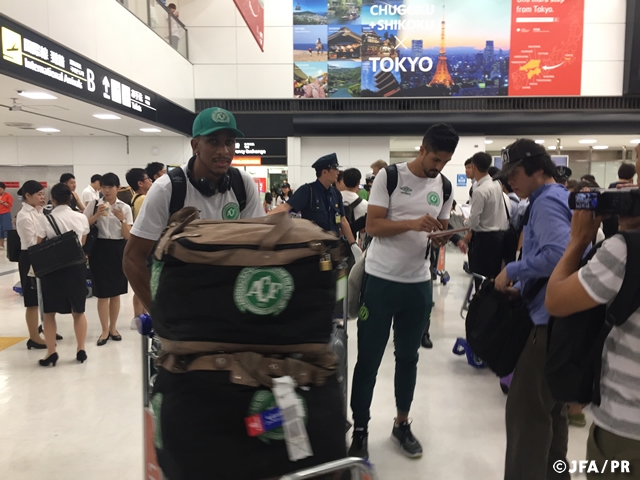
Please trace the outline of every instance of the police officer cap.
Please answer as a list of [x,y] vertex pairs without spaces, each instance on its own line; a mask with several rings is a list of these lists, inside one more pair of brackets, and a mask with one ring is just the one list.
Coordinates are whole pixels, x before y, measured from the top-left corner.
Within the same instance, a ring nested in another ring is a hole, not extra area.
[[316,170],[320,170],[336,168],[336,169],[340,167],[338,163],[338,159],[336,153],[332,153],[321,157],[311,166]]
[[572,170],[568,167],[564,166],[557,166],[557,173],[558,177],[563,178],[570,178],[572,174]]

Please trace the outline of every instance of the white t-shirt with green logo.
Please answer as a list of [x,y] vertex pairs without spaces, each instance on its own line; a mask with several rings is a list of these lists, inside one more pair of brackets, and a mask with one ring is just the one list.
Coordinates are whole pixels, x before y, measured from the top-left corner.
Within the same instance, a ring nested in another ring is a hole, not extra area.
[[[256,184],[247,172],[240,170],[244,182],[246,194],[246,205],[244,210],[240,212],[238,202],[232,188],[223,194],[217,193],[211,197],[207,197],[198,192],[188,180],[184,206],[192,206],[200,210],[200,218],[204,220],[234,220],[240,218],[252,218],[261,217],[265,214]],[[169,175],[164,175],[155,181],[146,196],[145,200],[132,228],[131,233],[138,237],[155,241],[159,239],[170,217],[169,208],[172,189]],[[186,172],[187,164],[181,167]]]
[[[438,219],[449,220],[453,199],[453,191],[447,202],[443,202],[443,183],[441,175],[433,179],[418,177],[411,173],[406,163],[398,164],[398,184],[390,199],[387,188],[387,175],[385,170],[381,170],[374,180],[369,199],[369,205],[384,207],[388,209],[386,218],[393,221],[414,220],[426,214]],[[428,238],[425,232],[411,231],[389,237],[374,237],[366,257],[365,270],[368,274],[387,280],[402,283],[418,283],[430,280],[429,260],[425,259],[428,243]]]

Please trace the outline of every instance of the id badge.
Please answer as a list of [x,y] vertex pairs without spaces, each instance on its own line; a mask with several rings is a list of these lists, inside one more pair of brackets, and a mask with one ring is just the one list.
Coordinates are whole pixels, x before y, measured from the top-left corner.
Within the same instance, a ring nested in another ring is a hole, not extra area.
[[336,224],[341,224],[341,218],[342,218],[340,214],[338,213],[336,213],[335,216],[335,220]]

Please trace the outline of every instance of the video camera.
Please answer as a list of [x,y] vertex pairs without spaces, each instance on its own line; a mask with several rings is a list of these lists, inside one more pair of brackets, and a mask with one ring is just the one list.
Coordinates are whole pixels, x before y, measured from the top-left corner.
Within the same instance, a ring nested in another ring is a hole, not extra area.
[[569,199],[569,207],[573,210],[588,210],[593,211],[599,215],[614,215],[636,217],[640,216],[640,189],[636,188],[632,189],[592,189],[587,192],[571,192]]

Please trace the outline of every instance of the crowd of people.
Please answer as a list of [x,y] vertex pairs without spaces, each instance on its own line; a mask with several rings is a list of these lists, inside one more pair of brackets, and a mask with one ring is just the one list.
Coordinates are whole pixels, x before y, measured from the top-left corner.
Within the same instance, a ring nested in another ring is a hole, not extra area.
[[[199,209],[201,219],[227,220],[293,212],[342,238],[354,265],[366,251],[358,321],[358,350],[351,391],[354,432],[348,455],[368,458],[368,427],[376,377],[392,330],[395,349],[395,397],[397,410],[390,436],[408,458],[421,457],[424,448],[412,430],[409,417],[415,390],[420,346],[425,344],[433,301],[431,251],[448,243],[451,212],[456,210],[451,184],[441,172],[454,156],[460,137],[450,125],[440,124],[428,128],[415,159],[395,166],[378,159],[361,187],[362,173],[354,167],[341,171],[336,153],[323,156],[312,165],[317,181],[298,186],[294,193],[288,182],[261,198],[249,173],[230,167],[237,138],[242,136],[232,113],[214,107],[201,112],[194,123],[192,145],[194,156],[177,172],[187,180],[182,198],[175,198],[173,173],[167,176],[162,164],[128,171],[126,179],[134,194],[128,203],[117,198],[121,180],[114,174],[95,175],[81,196],[77,195],[74,175],[66,174],[51,190],[51,217],[63,232],[74,230],[82,244],[97,231],[88,257],[102,330],[97,345],[122,340],[117,325],[121,297],[131,285],[136,295],[136,313],[148,309],[151,303],[150,273],[146,261],[169,221],[174,203]],[[484,152],[474,154],[465,164],[467,176],[473,180],[465,222],[466,236],[453,242],[468,255],[471,272],[494,280],[495,289],[512,296],[524,295],[541,279],[551,279],[526,306],[534,328],[513,372],[506,408],[505,479],[569,478],[569,473],[552,469],[555,462],[566,461],[568,442],[567,406],[553,398],[544,376],[547,327],[551,315],[564,316],[612,301],[621,285],[627,256],[626,245],[616,231],[640,228],[639,219],[622,217],[594,258],[581,267],[580,258],[595,241],[604,218],[587,211],[573,212],[569,207],[569,192],[596,186],[593,177],[573,184],[568,168],[557,168],[543,147],[528,139],[519,139],[504,150],[502,170],[491,168],[492,158]],[[635,311],[623,328],[615,327],[604,349],[602,403],[593,406],[594,424],[590,431],[588,458],[606,460],[625,458],[640,473],[640,311]],[[41,282],[44,311],[44,340],[38,336],[37,293],[30,272],[27,248],[53,236],[52,224],[43,212],[45,198],[41,184],[29,180],[20,189],[23,205],[16,222],[22,243],[20,270],[29,336],[28,347],[48,349],[42,366],[57,363],[55,314],[72,313],[78,345],[77,360],[86,361],[85,268],[70,267]],[[632,164],[623,164],[616,188],[632,186],[636,170]],[[0,190],[0,206],[7,204]]]
[[[60,182],[50,189],[50,202],[46,203],[45,188],[35,180],[25,181],[18,192],[23,206],[16,216],[15,225],[20,241],[19,270],[28,332],[27,349],[47,349],[47,356],[39,362],[43,366],[55,365],[58,360],[55,341],[63,339],[56,331],[56,314],[72,314],[77,343],[77,360],[83,362],[88,359],[85,346],[87,327],[85,308],[87,293],[87,278],[91,280],[92,293],[97,299],[97,311],[102,330],[96,344],[103,347],[109,340],[120,341],[122,337],[116,327],[120,311],[120,296],[128,292],[128,282],[122,267],[124,248],[134,221],[154,180],[167,173],[164,165],[154,161],[145,168],[132,168],[125,176],[130,187],[122,188],[119,177],[113,173],[92,175],[88,186],[78,195],[75,176],[69,172],[61,175]],[[30,262],[28,248],[70,231],[74,231],[87,256],[87,265],[73,265],[45,275],[37,281]],[[134,316],[146,312],[138,298],[134,295]],[[39,293],[42,300],[44,324],[39,328]],[[12,199],[7,195],[0,195],[10,209]],[[129,199],[123,202],[118,195],[126,197],[130,191]]]

